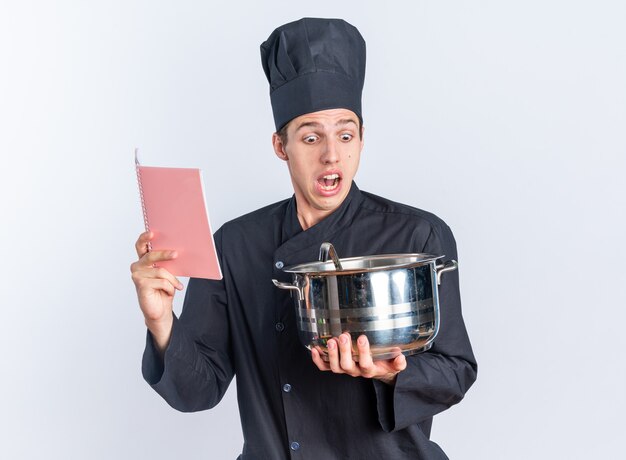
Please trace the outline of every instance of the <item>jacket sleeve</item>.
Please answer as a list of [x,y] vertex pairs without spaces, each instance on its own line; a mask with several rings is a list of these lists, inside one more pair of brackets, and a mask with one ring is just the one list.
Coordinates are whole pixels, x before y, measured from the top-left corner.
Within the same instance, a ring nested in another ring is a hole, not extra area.
[[[477,378],[477,366],[462,316],[460,299],[458,270],[444,273],[439,290],[440,318],[440,329],[432,348],[427,352],[407,357],[407,368],[397,375],[395,385],[391,386],[376,380],[374,382],[377,399],[379,421],[384,431],[389,432],[400,430],[412,425],[426,421],[436,414],[459,402]],[[432,227],[424,247],[415,247],[416,251],[445,256],[444,260],[457,259],[456,243],[448,225],[441,223]]]
[[[148,331],[142,363],[143,377],[160,396],[175,409],[186,412],[197,411],[214,407],[223,397],[234,374],[234,370],[231,360],[229,328],[226,294],[223,281],[190,278],[180,318],[175,316],[170,341],[162,359],[156,350],[151,333]],[[218,231],[216,235],[216,245],[220,244]]]

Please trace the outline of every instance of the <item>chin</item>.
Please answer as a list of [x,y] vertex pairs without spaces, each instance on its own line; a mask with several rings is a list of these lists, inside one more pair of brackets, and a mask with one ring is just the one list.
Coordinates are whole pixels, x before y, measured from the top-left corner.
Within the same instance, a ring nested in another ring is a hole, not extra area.
[[346,198],[347,194],[343,194],[330,197],[325,197],[319,200],[318,203],[321,210],[328,211],[332,211],[339,207],[345,198]]

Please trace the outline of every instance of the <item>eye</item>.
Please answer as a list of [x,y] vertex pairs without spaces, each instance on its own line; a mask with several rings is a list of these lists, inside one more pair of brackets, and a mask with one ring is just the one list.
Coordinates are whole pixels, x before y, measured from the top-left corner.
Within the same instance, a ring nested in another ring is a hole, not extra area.
[[310,136],[306,136],[303,140],[305,143],[312,144],[316,142],[318,138],[317,136],[313,135],[308,135]]
[[353,135],[348,133],[344,133],[340,135],[341,140],[346,142],[350,141],[353,137]]

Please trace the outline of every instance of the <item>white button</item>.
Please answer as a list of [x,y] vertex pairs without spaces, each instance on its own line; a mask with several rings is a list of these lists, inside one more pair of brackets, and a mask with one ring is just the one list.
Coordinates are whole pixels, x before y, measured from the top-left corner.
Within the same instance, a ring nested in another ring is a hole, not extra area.
[[284,263],[282,261],[278,261],[275,263],[275,267],[278,269],[282,269],[284,267]]

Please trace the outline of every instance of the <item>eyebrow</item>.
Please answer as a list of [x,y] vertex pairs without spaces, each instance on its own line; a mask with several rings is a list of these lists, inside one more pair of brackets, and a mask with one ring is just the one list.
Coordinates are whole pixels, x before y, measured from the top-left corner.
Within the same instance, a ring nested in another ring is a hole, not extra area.
[[358,123],[352,118],[348,118],[346,119],[342,119],[338,121],[335,125],[336,126],[346,125],[347,124],[352,123],[357,126],[358,126]]
[[319,128],[323,127],[321,126],[323,125],[317,122],[309,121],[311,122],[304,122],[301,124],[296,128],[296,132],[303,128],[308,127]]
[[[296,128],[296,132],[303,128],[307,127],[318,128],[322,128],[323,126],[322,124],[318,122],[311,121],[309,122],[304,122],[301,124]],[[342,119],[338,120],[335,124],[335,126],[340,126],[352,123],[357,126],[358,126],[357,122],[354,119],[350,118],[346,118],[348,119]]]

